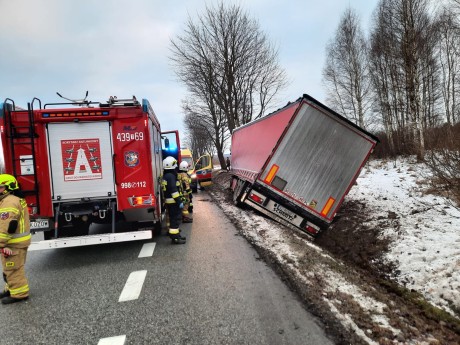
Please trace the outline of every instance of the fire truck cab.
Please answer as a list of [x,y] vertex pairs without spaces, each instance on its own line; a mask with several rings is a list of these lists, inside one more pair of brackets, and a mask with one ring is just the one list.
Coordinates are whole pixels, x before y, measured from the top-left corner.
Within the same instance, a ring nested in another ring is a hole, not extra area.
[[[161,192],[162,161],[165,155],[173,155],[180,161],[179,136],[177,131],[162,133],[159,121],[146,98],[139,102],[133,95],[133,99],[119,99],[111,96],[107,103],[91,102],[51,103],[42,105],[40,99],[34,98],[26,110],[17,108],[13,100],[7,98],[4,103],[0,103],[0,127],[6,173],[15,175],[27,202],[31,219],[31,232],[44,231],[45,242],[33,243],[30,250],[146,239],[152,237],[152,230],[160,232],[164,213]],[[91,223],[111,224],[111,232],[106,234],[88,235]],[[116,225],[118,221],[139,222],[138,231],[116,232]]]

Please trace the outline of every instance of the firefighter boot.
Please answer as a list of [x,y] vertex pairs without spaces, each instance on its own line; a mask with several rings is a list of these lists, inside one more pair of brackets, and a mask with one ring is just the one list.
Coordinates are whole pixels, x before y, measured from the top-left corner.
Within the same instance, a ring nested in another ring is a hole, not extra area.
[[182,217],[182,222],[185,223],[192,223],[193,221],[193,219],[189,217],[185,216]]
[[27,300],[28,298],[29,297],[19,298],[13,298],[10,296],[6,297],[4,297],[1,301],[2,304],[10,304]]
[[10,292],[9,290],[5,290],[1,292],[0,295],[0,299],[4,299],[2,298],[8,297],[10,296]]
[[186,242],[186,237],[184,237],[179,234],[170,234],[170,239],[171,237],[172,244],[185,244]]

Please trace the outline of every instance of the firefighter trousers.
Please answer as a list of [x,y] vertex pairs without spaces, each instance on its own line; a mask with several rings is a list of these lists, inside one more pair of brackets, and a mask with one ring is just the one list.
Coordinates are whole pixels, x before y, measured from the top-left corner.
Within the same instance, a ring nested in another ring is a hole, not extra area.
[[183,198],[185,199],[184,206],[182,210],[182,216],[185,217],[190,218],[189,208],[190,206],[190,199],[189,195],[187,195]]
[[169,217],[169,224],[170,222],[169,229],[172,230],[178,230],[181,222],[182,216],[182,212],[177,203],[172,203],[170,204],[166,204],[168,209]]
[[2,260],[3,276],[6,283],[4,291],[9,291],[12,298],[23,298],[28,297],[29,293],[29,288],[27,279],[25,275],[25,265],[27,254],[27,248],[13,248],[13,255],[6,258],[2,255]]

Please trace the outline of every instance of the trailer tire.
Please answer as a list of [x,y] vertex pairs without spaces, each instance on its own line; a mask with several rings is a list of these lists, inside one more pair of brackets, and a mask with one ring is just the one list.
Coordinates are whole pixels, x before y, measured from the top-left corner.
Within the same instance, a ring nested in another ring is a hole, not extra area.
[[234,205],[239,206],[241,206],[242,203],[241,198],[243,192],[246,184],[246,181],[241,180],[237,178],[234,178],[237,180],[235,188],[233,192],[233,201]]

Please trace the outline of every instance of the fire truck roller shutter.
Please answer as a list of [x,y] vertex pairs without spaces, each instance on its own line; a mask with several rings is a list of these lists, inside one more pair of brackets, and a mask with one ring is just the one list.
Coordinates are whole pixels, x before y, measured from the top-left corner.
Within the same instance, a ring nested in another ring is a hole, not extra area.
[[53,196],[55,201],[59,195],[61,201],[74,199],[104,197],[115,194],[115,189],[112,160],[113,152],[111,129],[108,121],[101,122],[84,122],[52,123],[48,124],[48,134],[50,164],[52,175]]

